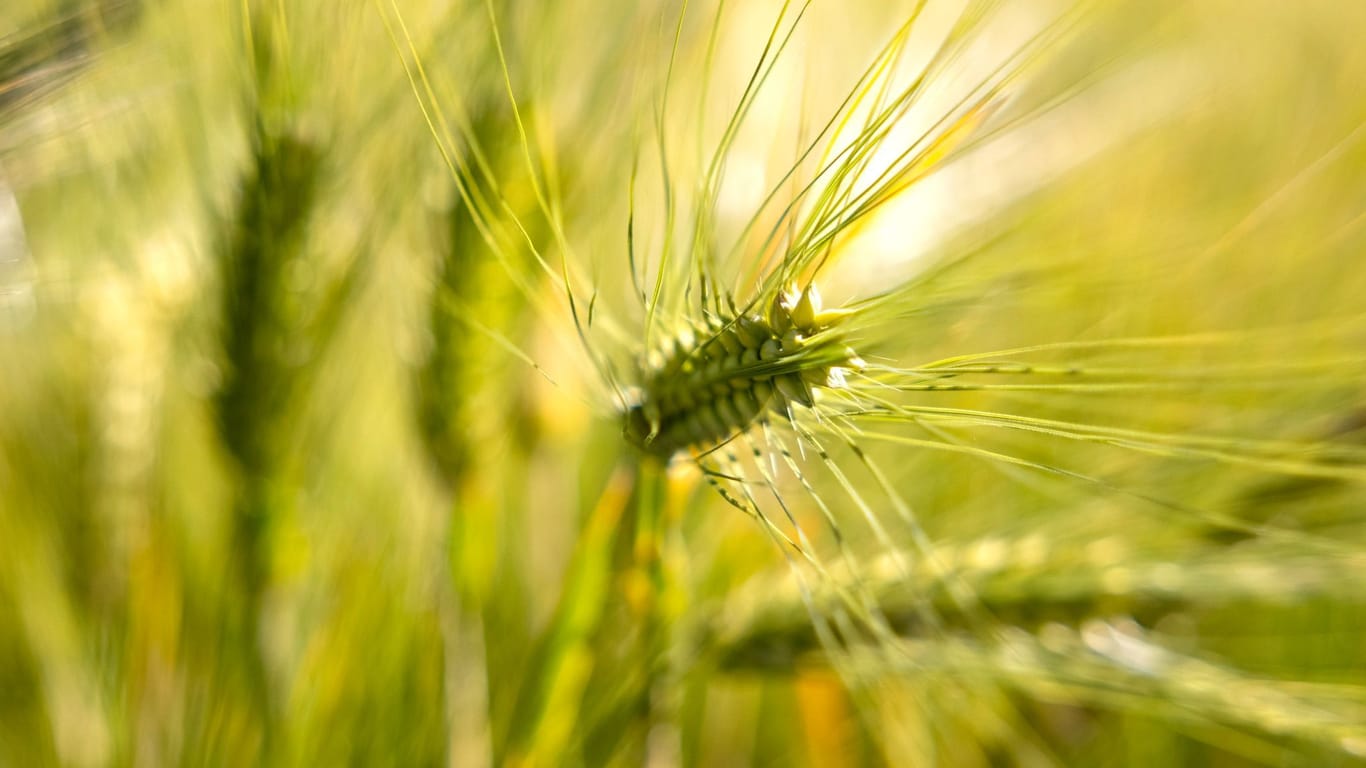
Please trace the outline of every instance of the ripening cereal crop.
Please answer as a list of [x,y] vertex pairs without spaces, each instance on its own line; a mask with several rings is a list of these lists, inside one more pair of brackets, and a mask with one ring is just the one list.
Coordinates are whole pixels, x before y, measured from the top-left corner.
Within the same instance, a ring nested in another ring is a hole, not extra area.
[[652,765],[1353,765],[1366,757],[1366,513],[1366,269],[1366,58],[1358,42],[1366,11],[1345,3],[1034,0],[556,0],[550,1],[10,0],[0,17],[0,765]]
[[[502,59],[526,172],[551,236],[534,255],[559,296],[550,309],[594,375],[560,382],[550,367],[536,369],[562,387],[597,392],[599,418],[618,424],[623,462],[640,461],[637,554],[660,602],[677,588],[660,552],[662,492],[642,490],[663,464],[685,488],[696,478],[772,540],[788,565],[694,615],[653,619],[693,643],[668,674],[644,673],[654,702],[693,665],[791,670],[818,659],[836,669],[891,762],[967,764],[986,758],[957,744],[1024,738],[1048,754],[1060,705],[1122,729],[1127,717],[1186,720],[1350,754],[1360,752],[1360,707],[1303,681],[1261,679],[1214,653],[1198,626],[1241,601],[1339,593],[1329,573],[1362,564],[1355,518],[1363,472],[1358,434],[1361,317],[1344,289],[1316,308],[1304,303],[1304,273],[1337,273],[1359,232],[1359,205],[1307,212],[1360,155],[1361,115],[1346,117],[1313,154],[1271,170],[1205,154],[1184,167],[1163,153],[1212,152],[1232,128],[1209,115],[1240,73],[1210,49],[1212,18],[1171,7],[1152,23],[1138,7],[1027,3],[927,3],[862,11],[876,21],[846,41],[838,30],[855,12],[800,3],[659,10],[643,63],[621,78],[642,117],[620,123],[613,204],[599,203],[600,228],[579,228],[549,195],[557,162],[515,111],[519,85]],[[1202,190],[1197,167],[1224,162],[1259,177],[1243,195]],[[1314,266],[1273,289],[1245,276],[1290,258],[1287,247]],[[856,67],[831,65],[823,44],[839,37]],[[1247,558],[1275,552],[1296,564],[1252,569]],[[1289,220],[1320,234],[1277,245]],[[1243,708],[1213,691],[1237,690],[1259,703]],[[679,532],[720,524],[675,520]],[[1215,748],[1230,748],[1214,731],[1200,731]],[[612,64],[595,76],[616,83]]]

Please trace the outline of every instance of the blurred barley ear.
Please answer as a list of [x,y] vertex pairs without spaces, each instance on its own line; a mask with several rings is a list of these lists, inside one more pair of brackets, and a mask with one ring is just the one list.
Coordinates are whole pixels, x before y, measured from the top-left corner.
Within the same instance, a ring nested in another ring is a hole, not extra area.
[[248,696],[259,718],[264,754],[270,754],[275,720],[281,716],[275,681],[263,658],[263,603],[272,583],[272,526],[293,516],[302,471],[299,423],[318,366],[357,287],[359,272],[352,263],[336,279],[321,279],[322,290],[302,288],[323,269],[309,243],[330,158],[329,146],[292,124],[290,70],[275,17],[264,12],[251,18],[254,81],[249,85],[246,114],[248,157],[219,250],[220,334],[225,374],[215,399],[219,435],[235,466],[237,485],[230,547],[236,599],[224,607],[223,653],[243,669]]
[[244,180],[232,238],[219,260],[223,267],[223,343],[227,373],[217,401],[221,437],[240,474],[231,548],[241,599],[224,640],[226,653],[246,653],[242,668],[247,671],[251,695],[259,712],[267,719],[274,716],[270,681],[260,654],[262,598],[270,582],[269,526],[272,518],[287,514],[293,492],[289,486],[289,421],[294,415],[304,338],[296,316],[291,316],[286,276],[291,267],[297,268],[318,181],[320,153],[312,144],[290,136],[271,135],[258,127],[253,143],[253,166]]
[[119,546],[131,538],[121,525],[120,500],[108,471],[110,441],[105,431],[109,390],[102,343],[68,312],[71,297],[42,284],[26,230],[26,192],[46,179],[7,177],[11,161],[44,156],[33,148],[53,130],[41,118],[96,63],[105,44],[124,42],[137,21],[137,3],[114,0],[97,6],[69,1],[33,10],[28,23],[0,31],[0,369],[0,625],[0,764],[97,765],[117,756],[120,720],[103,685],[111,676],[109,667],[87,653],[91,637],[106,637],[110,656],[123,651],[121,639],[104,633],[129,614],[128,571]]
[[[526,422],[518,416],[518,397],[508,397],[513,372],[497,339],[506,339],[515,344],[523,337],[527,311],[526,295],[516,290],[506,271],[530,271],[533,263],[525,245],[509,247],[503,259],[492,258],[474,215],[453,189],[444,210],[438,214],[444,222],[434,228],[435,275],[427,312],[428,349],[417,371],[418,420],[429,456],[445,484],[457,490],[477,463],[474,455],[488,439],[498,439],[501,426]],[[516,131],[506,108],[495,103],[477,112],[468,137],[472,146],[498,173],[519,162],[516,147],[507,140]],[[526,191],[516,186],[491,188],[488,181],[476,182],[468,193],[482,200],[504,199],[512,210],[529,222],[537,221],[524,200],[515,199]],[[544,243],[544,234],[533,222],[525,236],[532,244]]]
[[[414,375],[415,415],[427,459],[443,487],[448,507],[445,580],[446,703],[451,759],[463,764],[484,765],[503,747],[494,743],[490,717],[505,705],[503,690],[490,690],[490,673],[515,674],[500,664],[504,654],[524,641],[513,637],[526,631],[498,609],[493,585],[501,583],[504,594],[513,594],[521,577],[507,560],[509,541],[518,534],[513,508],[500,497],[500,486],[518,474],[537,444],[536,427],[527,416],[523,386],[496,338],[516,343],[525,335],[527,308],[524,295],[514,290],[504,270],[525,268],[529,258],[525,248],[509,248],[504,261],[490,257],[478,221],[452,188],[432,227],[433,279],[426,312],[427,350]],[[477,112],[469,134],[467,152],[478,153],[494,168],[506,168],[512,148],[506,138],[513,130],[506,111],[495,104]],[[525,211],[514,189],[495,189],[475,181],[472,193],[484,200],[510,194],[512,211]]]

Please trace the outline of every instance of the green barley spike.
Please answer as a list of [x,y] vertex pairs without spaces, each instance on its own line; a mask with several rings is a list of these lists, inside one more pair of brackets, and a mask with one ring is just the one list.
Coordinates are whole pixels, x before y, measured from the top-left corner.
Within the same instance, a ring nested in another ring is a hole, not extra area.
[[789,414],[794,405],[813,407],[820,387],[843,387],[845,369],[862,370],[863,362],[846,344],[838,326],[844,313],[823,311],[818,291],[812,284],[800,292],[788,290],[774,296],[765,315],[744,314],[731,318],[712,317],[699,333],[683,332],[643,367],[640,399],[625,412],[625,435],[632,444],[648,453],[666,458],[687,447],[712,445],[744,432],[768,413]]

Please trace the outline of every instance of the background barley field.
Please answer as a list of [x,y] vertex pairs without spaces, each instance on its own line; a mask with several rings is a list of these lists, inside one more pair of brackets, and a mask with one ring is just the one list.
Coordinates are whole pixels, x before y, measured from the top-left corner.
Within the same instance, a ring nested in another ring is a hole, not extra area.
[[[1207,2],[580,0],[7,0],[0,9],[0,766],[311,765],[1219,765],[1345,766],[1366,763],[1366,50],[1366,5],[1346,0]],[[644,440],[631,415],[673,395],[651,377],[752,316],[769,328],[798,312],[786,284],[820,289],[842,351],[803,370],[814,389],[779,395],[757,425],[690,391],[688,431],[730,435],[721,445],[690,449]]]

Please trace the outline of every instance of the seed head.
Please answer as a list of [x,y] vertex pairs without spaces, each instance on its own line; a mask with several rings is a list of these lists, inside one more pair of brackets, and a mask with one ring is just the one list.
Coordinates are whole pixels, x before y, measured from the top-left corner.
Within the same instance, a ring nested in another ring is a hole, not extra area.
[[789,419],[795,406],[814,407],[818,389],[844,387],[846,368],[861,369],[864,363],[845,342],[837,327],[849,312],[822,310],[818,290],[811,284],[801,291],[792,286],[776,294],[764,315],[715,316],[683,330],[664,346],[665,353],[648,357],[641,363],[641,385],[624,414],[626,440],[647,453],[666,458],[690,446],[703,447],[726,441],[774,413]]

